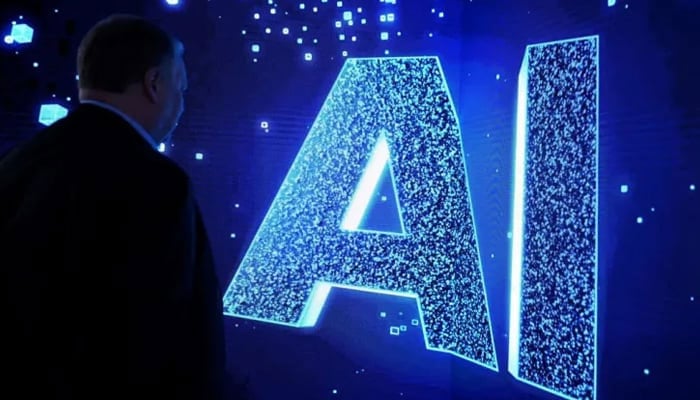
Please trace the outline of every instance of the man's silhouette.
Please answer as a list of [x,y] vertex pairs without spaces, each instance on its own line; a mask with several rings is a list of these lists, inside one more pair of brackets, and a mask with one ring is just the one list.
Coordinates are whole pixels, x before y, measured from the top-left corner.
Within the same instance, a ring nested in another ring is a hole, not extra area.
[[0,266],[5,284],[2,319],[2,389],[16,398],[70,399],[135,398],[182,399],[217,399],[221,394],[224,357],[221,296],[205,229],[188,177],[180,167],[157,151],[156,146],[172,133],[183,110],[183,92],[188,88],[181,43],[158,27],[138,17],[116,15],[100,22],[82,39],[77,58],[81,106],[15,149],[0,161]]

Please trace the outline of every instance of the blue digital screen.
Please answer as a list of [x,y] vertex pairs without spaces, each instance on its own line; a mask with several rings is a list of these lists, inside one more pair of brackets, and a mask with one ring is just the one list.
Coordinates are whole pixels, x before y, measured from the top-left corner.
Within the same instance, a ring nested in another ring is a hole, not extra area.
[[156,20],[183,40],[189,80],[185,112],[175,134],[157,150],[178,162],[190,174],[210,238],[223,296],[228,368],[233,382],[245,383],[252,399],[538,399],[700,399],[697,360],[700,350],[700,264],[697,255],[700,220],[700,100],[697,83],[700,3],[690,0],[579,1],[393,0],[246,0],[108,1],[90,10],[70,2],[42,7],[17,6],[0,15],[2,63],[0,154],[77,106],[74,50],[93,22],[113,12],[132,12]]

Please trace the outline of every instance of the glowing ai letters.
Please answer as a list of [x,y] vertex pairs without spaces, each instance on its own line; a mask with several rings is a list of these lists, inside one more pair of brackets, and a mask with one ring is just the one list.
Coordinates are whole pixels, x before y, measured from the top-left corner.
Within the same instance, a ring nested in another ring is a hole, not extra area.
[[[331,288],[338,287],[412,298],[416,300],[428,349],[447,352],[496,371],[498,367],[476,233],[458,120],[439,60],[435,56],[347,60],[223,298],[226,315],[297,327],[315,326]],[[565,398],[595,398],[597,189],[598,37],[585,38],[528,46],[520,73],[516,141],[508,371],[518,379]],[[389,169],[402,228],[397,232],[360,229],[381,173]]]

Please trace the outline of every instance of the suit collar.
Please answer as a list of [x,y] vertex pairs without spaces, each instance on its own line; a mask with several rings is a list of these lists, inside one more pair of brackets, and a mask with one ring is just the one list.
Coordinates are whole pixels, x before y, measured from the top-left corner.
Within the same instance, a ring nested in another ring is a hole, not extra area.
[[95,106],[113,113],[120,117],[130,125],[153,149],[158,149],[158,145],[153,138],[140,124],[117,108],[106,103],[94,100],[82,100],[81,105]]

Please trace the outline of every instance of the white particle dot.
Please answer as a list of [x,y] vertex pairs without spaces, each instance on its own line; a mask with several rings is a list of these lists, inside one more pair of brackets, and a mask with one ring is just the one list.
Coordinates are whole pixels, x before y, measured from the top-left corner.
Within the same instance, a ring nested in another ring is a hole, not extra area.
[[649,375],[650,374],[650,370],[645,368],[643,371],[645,375]]
[[644,220],[643,221],[643,217],[637,217],[637,220],[636,220],[638,224],[642,224]]

